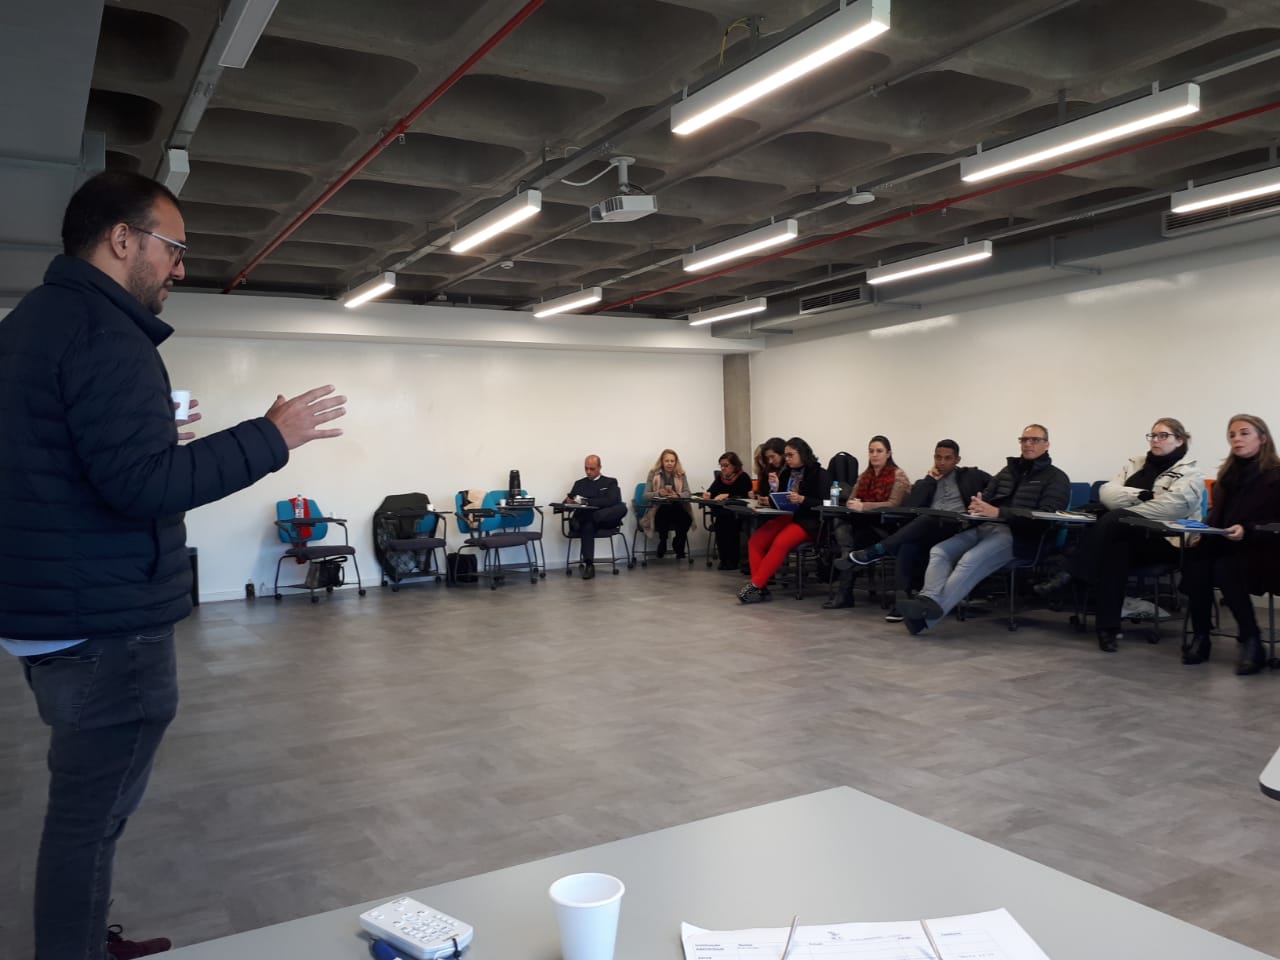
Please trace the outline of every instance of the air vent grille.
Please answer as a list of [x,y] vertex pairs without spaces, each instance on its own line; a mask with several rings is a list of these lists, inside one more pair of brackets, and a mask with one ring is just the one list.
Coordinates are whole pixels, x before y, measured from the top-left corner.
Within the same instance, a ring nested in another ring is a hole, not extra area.
[[1280,195],[1272,194],[1224,206],[1180,214],[1167,212],[1163,215],[1162,234],[1167,237],[1214,229],[1280,213]]
[[859,285],[854,287],[800,298],[799,315],[803,316],[826,312],[835,309],[850,306],[854,306],[871,302],[866,285]]

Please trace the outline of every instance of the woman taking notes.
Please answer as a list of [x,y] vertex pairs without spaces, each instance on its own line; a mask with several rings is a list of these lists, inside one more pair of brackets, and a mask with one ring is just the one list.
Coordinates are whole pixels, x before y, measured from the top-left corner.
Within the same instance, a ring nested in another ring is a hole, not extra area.
[[[742,468],[741,458],[734,452],[728,451],[719,458],[719,469],[712,483],[704,493],[704,498],[713,501],[723,501],[731,498],[740,499],[751,497],[752,479]],[[719,559],[719,570],[736,570],[740,563],[740,525],[737,518],[727,509],[713,508],[712,515]]]
[[[657,536],[658,540],[656,554],[660,559],[666,555],[668,534],[674,531],[674,550],[677,558],[684,558],[687,546],[687,534],[692,522],[691,508],[688,503],[661,503],[650,507],[639,523],[646,536]],[[689,489],[686,474],[675,451],[671,449],[664,449],[647,476],[647,494],[648,498],[689,497]]]
[[829,482],[826,471],[822,468],[809,445],[800,437],[792,437],[786,444],[784,450],[785,465],[778,475],[779,491],[794,508],[794,512],[769,520],[752,535],[748,543],[751,580],[738,594],[741,603],[753,603],[769,599],[767,584],[794,548],[815,538],[819,523],[818,510],[828,492]]
[[1182,584],[1189,598],[1189,610],[1193,634],[1182,652],[1183,664],[1198,664],[1210,659],[1213,591],[1216,585],[1237,624],[1239,651],[1236,673],[1241,675],[1257,673],[1266,665],[1266,657],[1249,593],[1264,592],[1277,582],[1276,546],[1255,530],[1258,525],[1280,521],[1280,462],[1271,433],[1262,418],[1243,413],[1232,418],[1227,430],[1230,452],[1218,472],[1209,519],[1210,526],[1227,530],[1223,535],[1204,535],[1187,553]]

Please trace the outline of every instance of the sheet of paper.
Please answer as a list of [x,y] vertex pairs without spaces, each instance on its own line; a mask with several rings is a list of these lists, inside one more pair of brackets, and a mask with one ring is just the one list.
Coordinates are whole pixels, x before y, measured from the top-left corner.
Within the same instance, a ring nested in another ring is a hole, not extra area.
[[940,954],[940,960],[1049,960],[1045,954],[1006,909],[1001,909],[982,913],[935,919],[925,921]]
[[[1050,960],[1005,908],[981,913],[920,921],[864,922],[798,926],[787,960]],[[732,931],[711,931],[683,922],[680,932],[686,960],[780,960],[789,927],[763,928]]]
[[[798,926],[787,960],[938,960],[919,921],[900,922],[877,922]],[[767,928],[733,931],[710,931],[682,923],[682,938],[686,960],[780,960],[790,927]]]

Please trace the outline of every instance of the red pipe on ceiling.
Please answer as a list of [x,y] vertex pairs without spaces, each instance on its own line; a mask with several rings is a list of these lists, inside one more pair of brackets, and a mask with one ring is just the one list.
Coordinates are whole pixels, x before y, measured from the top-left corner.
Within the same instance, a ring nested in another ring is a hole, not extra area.
[[257,255],[249,263],[221,292],[229,293],[245,281],[249,273],[262,263],[271,253],[387,147],[398,140],[426,110],[432,106],[486,55],[544,4],[545,0],[529,0],[529,2],[483,44],[462,64],[334,182]]
[[1040,172],[938,201],[778,251],[706,274],[701,274],[649,292],[595,308],[590,313],[599,313],[632,305],[641,301],[754,266],[922,215],[943,210],[960,203],[1030,183],[1080,167],[1179,139],[1280,108],[1280,100],[1262,105],[1090,157],[1074,161]]

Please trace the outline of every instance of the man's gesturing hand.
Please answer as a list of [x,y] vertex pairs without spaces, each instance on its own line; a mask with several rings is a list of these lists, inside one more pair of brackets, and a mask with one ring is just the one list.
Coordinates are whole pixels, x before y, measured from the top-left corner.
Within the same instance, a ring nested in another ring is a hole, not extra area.
[[292,450],[312,440],[342,436],[341,428],[320,429],[321,425],[345,415],[346,396],[330,396],[336,388],[332,384],[309,390],[298,396],[286,400],[283,395],[279,395],[266,414],[279,430],[288,448]]

